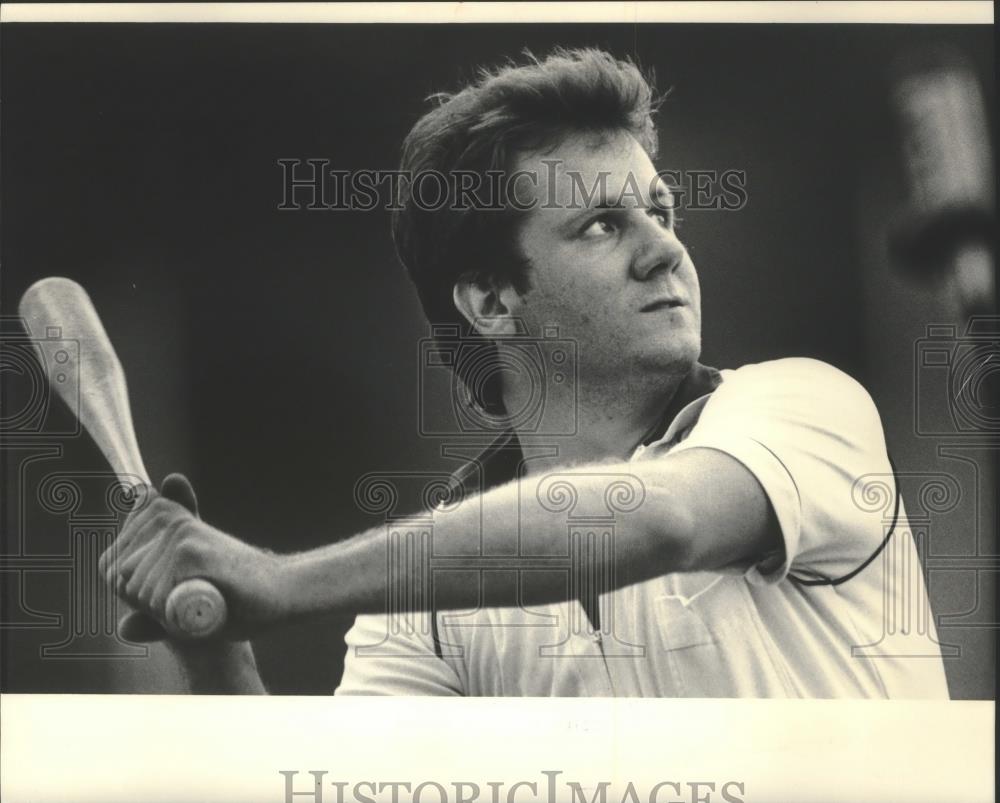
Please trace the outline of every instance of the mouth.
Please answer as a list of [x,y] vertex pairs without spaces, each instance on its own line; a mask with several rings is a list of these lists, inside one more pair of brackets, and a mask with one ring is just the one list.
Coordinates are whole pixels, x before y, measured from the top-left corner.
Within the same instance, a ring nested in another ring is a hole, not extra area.
[[676,308],[685,306],[685,303],[679,299],[673,298],[659,299],[644,306],[640,309],[641,313],[653,312],[667,308]]

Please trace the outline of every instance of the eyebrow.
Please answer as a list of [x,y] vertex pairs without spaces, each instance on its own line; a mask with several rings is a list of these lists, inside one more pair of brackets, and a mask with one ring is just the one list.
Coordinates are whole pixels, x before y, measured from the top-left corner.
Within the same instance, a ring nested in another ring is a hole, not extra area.
[[610,200],[602,193],[595,203],[589,206],[583,207],[570,216],[560,225],[560,229],[568,231],[574,229],[580,220],[597,212],[604,210],[611,210],[624,208],[620,198],[614,201]]
[[655,186],[654,202],[658,203],[660,207],[667,210],[673,215],[674,210],[673,199],[674,195],[672,189],[659,178]]
[[[602,193],[598,198],[597,202],[576,212],[558,227],[568,232],[574,228],[581,219],[598,212],[608,210],[620,210],[625,208],[621,198],[625,195],[624,190],[617,199],[610,200]],[[651,203],[647,208],[654,208],[666,212],[672,220],[674,215],[673,192],[662,180],[657,180]]]
[[661,179],[658,179],[654,193],[653,204],[656,209],[665,213],[670,226],[673,227],[676,223],[676,213],[675,196],[672,188]]

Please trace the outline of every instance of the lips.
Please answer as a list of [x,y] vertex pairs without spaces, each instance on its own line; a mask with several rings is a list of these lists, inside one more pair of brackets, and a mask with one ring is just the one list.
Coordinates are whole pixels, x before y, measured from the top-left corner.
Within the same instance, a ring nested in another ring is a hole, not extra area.
[[666,308],[674,308],[684,306],[686,303],[677,298],[661,298],[644,305],[640,310],[642,313],[655,311]]

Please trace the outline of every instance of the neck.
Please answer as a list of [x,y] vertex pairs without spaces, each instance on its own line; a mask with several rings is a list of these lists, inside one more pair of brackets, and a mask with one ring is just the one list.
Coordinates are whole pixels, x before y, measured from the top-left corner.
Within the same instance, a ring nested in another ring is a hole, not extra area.
[[[623,461],[653,432],[686,374],[672,373],[653,376],[643,375],[641,381],[587,383],[578,380],[575,395],[571,386],[546,388],[542,417],[520,425],[515,416],[513,426],[527,458],[532,452],[541,456],[528,460],[528,471],[532,474],[562,466],[582,463]],[[507,411],[524,410],[531,397],[531,388],[512,383],[504,388],[503,398]]]

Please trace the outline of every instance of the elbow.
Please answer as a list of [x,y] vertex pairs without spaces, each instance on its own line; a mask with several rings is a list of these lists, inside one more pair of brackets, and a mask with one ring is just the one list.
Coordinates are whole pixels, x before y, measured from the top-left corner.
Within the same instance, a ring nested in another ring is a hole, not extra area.
[[673,572],[697,571],[696,520],[690,508],[676,499],[669,499],[666,494],[653,493],[640,510],[643,553],[642,558],[648,564],[650,577]]

